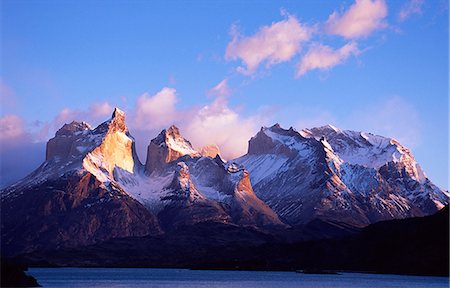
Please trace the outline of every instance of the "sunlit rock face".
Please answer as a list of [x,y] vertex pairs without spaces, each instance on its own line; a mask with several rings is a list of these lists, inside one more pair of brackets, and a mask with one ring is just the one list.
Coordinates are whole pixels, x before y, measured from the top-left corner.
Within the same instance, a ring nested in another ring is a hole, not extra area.
[[135,167],[137,158],[134,145],[134,141],[129,134],[128,129],[125,123],[125,113],[116,108],[110,120],[102,124],[98,127],[96,129],[98,133],[93,132],[102,138],[99,146],[96,147],[90,152],[86,156],[83,160],[83,167],[97,177],[101,181],[106,181],[113,178],[113,171],[115,167],[119,167],[133,174]]
[[187,155],[194,157],[200,156],[200,153],[193,148],[190,142],[182,137],[179,130],[176,126],[170,126],[167,130],[163,130],[158,136],[151,141],[148,147],[147,152],[147,158],[145,166],[145,171],[149,174],[155,171],[161,170],[165,164],[175,160],[182,156]]
[[223,186],[223,190],[227,192],[227,188],[230,189],[228,193],[232,196],[225,201],[229,206],[231,210],[230,214],[233,218],[233,222],[240,225],[255,225],[263,227],[266,226],[285,226],[274,211],[265,203],[257,197],[253,190],[251,183],[250,184],[249,172],[242,167],[238,167],[234,164],[229,164],[227,170],[228,174],[226,176]]

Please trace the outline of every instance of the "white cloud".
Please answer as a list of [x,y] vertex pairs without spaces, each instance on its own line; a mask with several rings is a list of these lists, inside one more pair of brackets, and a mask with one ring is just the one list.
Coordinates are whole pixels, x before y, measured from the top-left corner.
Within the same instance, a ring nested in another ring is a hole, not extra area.
[[[160,131],[174,124],[180,128],[182,135],[190,141],[198,149],[207,145],[214,144],[218,145],[224,158],[229,159],[245,154],[247,150],[248,141],[264,123],[268,113],[257,113],[248,117],[241,116],[236,109],[230,107],[227,98],[231,92],[226,78],[207,92],[214,98],[209,104],[200,107],[194,106],[178,110],[175,104],[179,101],[175,89],[166,87],[154,95],[144,94],[137,98],[135,107],[127,112],[126,121],[130,130],[136,141],[136,147],[141,160],[145,162],[146,150],[150,140],[157,136]],[[66,117],[71,113],[61,113]]]
[[242,155],[246,153],[248,146],[248,141],[258,130],[264,121],[263,116],[258,114],[248,117],[243,117],[234,110],[229,107],[227,99],[223,97],[217,97],[212,103],[203,107],[197,111],[191,119],[187,119],[180,124],[183,134],[197,147],[202,147],[211,144],[217,144],[221,150],[222,156],[226,159],[231,159]]
[[317,69],[324,70],[328,70],[337,65],[341,64],[351,55],[358,55],[360,52],[355,42],[347,44],[339,49],[335,50],[328,46],[317,44],[313,45],[309,50],[303,57],[298,65],[296,77],[300,77],[310,70]]
[[152,129],[167,126],[174,122],[178,117],[175,105],[177,104],[176,89],[165,87],[153,96],[146,93],[140,96],[137,100],[135,110],[132,114],[133,121],[133,125],[142,129]]
[[374,31],[387,27],[387,25],[384,20],[388,13],[387,5],[384,0],[356,0],[345,13],[341,14],[336,11],[330,15],[325,25],[325,29],[328,33],[342,36],[351,39],[355,39],[369,36]]
[[244,37],[238,33],[236,27],[232,27],[232,41],[227,45],[225,57],[228,60],[235,60],[240,59],[246,67],[239,67],[238,71],[246,75],[253,74],[258,68],[260,64],[265,63],[267,67],[283,62],[288,61],[300,51],[302,42],[309,41],[313,30],[309,27],[300,23],[297,18],[288,14],[286,19],[281,21],[272,23],[270,26],[262,26],[257,33],[252,36]]
[[89,113],[98,117],[103,117],[111,114],[111,112],[113,109],[113,108],[110,103],[106,102],[102,102],[98,103],[93,103],[89,108]]
[[424,0],[410,0],[402,6],[401,10],[399,11],[398,16],[399,21],[404,21],[411,17],[413,15],[420,14],[418,15],[422,14],[422,5],[424,4]]

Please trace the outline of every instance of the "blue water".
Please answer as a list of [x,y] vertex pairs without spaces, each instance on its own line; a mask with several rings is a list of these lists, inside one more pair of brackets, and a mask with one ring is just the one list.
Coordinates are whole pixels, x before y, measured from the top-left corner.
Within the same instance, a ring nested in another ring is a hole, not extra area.
[[47,287],[108,287],[112,288],[121,287],[204,287],[212,288],[221,287],[243,287],[258,288],[273,287],[277,288],[292,287],[310,287],[314,288],[329,287],[343,287],[347,288],[358,287],[368,287],[372,288],[381,287],[385,288],[389,287],[404,288],[425,287],[429,288],[438,287],[449,287],[449,279],[445,277],[431,277],[348,273],[340,275],[308,275],[291,272],[260,272],[238,271],[196,271],[181,269],[120,268],[30,268],[27,273],[35,277],[42,286]]

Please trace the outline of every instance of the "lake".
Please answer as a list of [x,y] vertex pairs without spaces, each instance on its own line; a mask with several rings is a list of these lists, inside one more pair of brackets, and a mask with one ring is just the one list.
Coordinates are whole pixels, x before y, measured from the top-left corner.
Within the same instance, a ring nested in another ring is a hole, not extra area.
[[270,272],[248,271],[203,271],[197,270],[175,269],[129,268],[30,268],[27,273],[35,277],[42,286],[47,287],[108,287],[112,288],[121,287],[206,287],[210,288],[221,287],[244,287],[257,288],[274,287],[278,288],[289,287],[310,287],[314,288],[329,287],[368,287],[372,288],[379,287],[387,288],[388,287],[404,288],[425,287],[429,288],[438,287],[448,288],[450,280],[446,277],[431,277],[350,273],[339,275],[321,275],[301,274],[293,272]]

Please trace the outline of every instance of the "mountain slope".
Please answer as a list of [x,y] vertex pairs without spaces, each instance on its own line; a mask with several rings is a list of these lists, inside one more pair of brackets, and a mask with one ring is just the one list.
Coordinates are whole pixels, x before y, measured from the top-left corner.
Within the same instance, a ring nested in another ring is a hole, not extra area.
[[395,140],[360,132],[343,131],[329,125],[298,132],[292,128],[287,131],[278,125],[262,129],[250,140],[247,154],[227,163],[221,158],[219,148],[213,145],[196,150],[175,125],[164,130],[148,144],[146,163],[142,165],[137,156],[134,141],[125,123],[125,113],[116,108],[111,118],[93,129],[86,123],[73,122],[65,125],[48,141],[45,162],[27,177],[1,191],[1,227],[2,253],[12,255],[36,251],[89,245],[115,238],[150,236],[191,227],[232,227],[238,230],[242,228],[273,234],[290,241],[328,237],[351,233],[376,221],[432,214],[448,203],[449,195],[431,183],[413,157],[410,151]]
[[132,172],[138,164],[134,149],[134,142],[128,135],[123,112],[116,109],[111,119],[92,130],[86,124],[73,122],[62,127],[49,142],[46,161],[35,171],[19,182],[1,191],[1,217],[2,253],[7,255],[42,249],[50,249],[90,244],[116,237],[139,236],[162,233],[156,217],[140,203],[131,197],[113,181],[113,167],[121,167]]
[[191,146],[190,142],[182,137],[177,126],[172,126],[168,129],[163,131],[149,143],[145,173],[130,173],[122,169],[115,169],[115,179],[130,195],[145,205],[151,211],[157,215],[166,228],[182,225],[190,225],[200,222],[211,221],[225,223],[263,227],[268,226],[284,225],[270,208],[254,194],[251,184],[248,178],[248,172],[243,169],[232,168],[225,163],[215,150],[215,158],[203,156]]
[[286,130],[277,125],[267,128],[263,128],[250,140],[247,154],[233,161],[245,166],[248,171],[256,194],[272,208],[283,220],[292,225],[303,225],[315,219],[319,219],[332,222],[341,222],[358,226],[362,226],[382,220],[428,215],[437,211],[448,202],[449,194],[439,189],[428,180],[420,167],[415,161],[410,151],[394,140],[370,134],[351,131],[343,131],[331,126],[326,126],[298,132],[293,129]]

